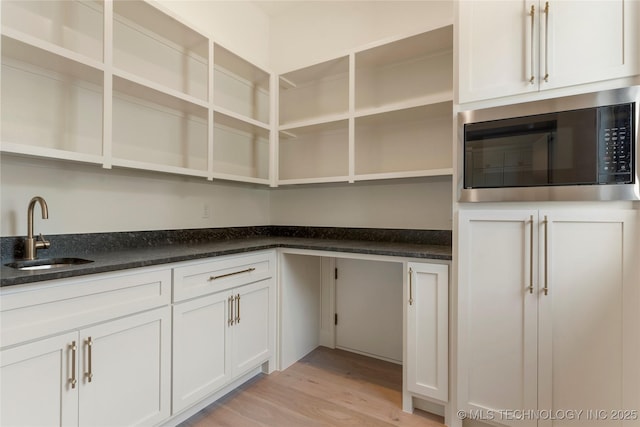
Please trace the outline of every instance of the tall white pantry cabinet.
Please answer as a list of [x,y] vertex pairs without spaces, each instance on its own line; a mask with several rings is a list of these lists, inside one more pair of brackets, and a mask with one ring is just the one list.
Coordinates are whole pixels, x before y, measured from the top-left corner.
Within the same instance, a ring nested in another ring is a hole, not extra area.
[[[459,324],[458,373],[458,408],[476,416],[487,418],[504,425],[531,426],[637,426],[640,406],[640,287],[638,281],[638,210],[574,210],[564,208],[543,210],[466,210],[460,212],[458,299]],[[586,413],[576,422],[535,418],[516,420],[503,410],[582,410]],[[588,417],[588,410],[605,410],[608,416],[606,420]]]

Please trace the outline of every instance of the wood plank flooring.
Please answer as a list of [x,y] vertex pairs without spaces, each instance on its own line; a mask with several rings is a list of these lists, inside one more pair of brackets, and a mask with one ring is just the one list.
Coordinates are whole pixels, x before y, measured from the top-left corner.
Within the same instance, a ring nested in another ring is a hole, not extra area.
[[258,376],[182,423],[180,427],[212,427],[216,426],[241,427],[275,427],[356,426],[379,427],[399,426],[416,427],[444,427],[443,418],[417,410],[412,414],[403,413],[401,400],[402,366],[344,351],[320,347],[284,371]]

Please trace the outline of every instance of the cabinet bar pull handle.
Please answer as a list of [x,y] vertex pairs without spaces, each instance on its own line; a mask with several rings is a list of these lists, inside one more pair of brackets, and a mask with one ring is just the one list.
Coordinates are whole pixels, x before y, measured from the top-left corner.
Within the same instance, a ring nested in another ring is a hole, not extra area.
[[412,285],[412,275],[413,273],[412,268],[409,268],[409,304],[411,305],[413,304]]
[[234,298],[235,297],[231,296],[228,298],[229,314],[229,318],[228,322],[229,326],[232,326],[234,324],[233,311],[233,304]]
[[530,275],[529,280],[530,278],[529,291],[532,295],[534,291],[533,268],[533,264],[534,258],[533,251],[534,247],[533,243],[534,231],[534,219],[532,214],[530,217],[530,260],[529,258],[530,264],[529,266],[530,270]]
[[72,365],[71,370],[72,370],[71,374],[71,378],[69,378],[69,382],[71,385],[71,389],[75,389],[77,383],[76,376],[76,354],[77,350],[76,341],[73,341],[70,346],[72,359]]
[[534,43],[535,11],[535,6],[531,5],[530,13],[531,21],[531,29],[530,40],[531,56],[530,60],[531,72],[531,76],[528,82],[533,85],[535,80],[534,56]]
[[243,270],[234,272],[216,276],[210,276],[208,280],[211,281],[216,280],[227,277],[244,273],[255,271],[254,267]]
[[88,348],[88,371],[85,375],[88,381],[88,382],[92,382],[92,376],[93,378],[92,369],[92,348],[93,342],[91,337],[87,337],[86,344]]
[[236,311],[236,324],[239,324],[240,322],[240,294],[237,294],[236,299],[237,308]]
[[545,268],[544,273],[544,296],[548,295],[548,253],[548,220],[546,215],[544,218],[545,229],[544,238],[545,238],[544,255]]
[[545,12],[545,72],[544,81],[547,82],[549,81],[548,62],[548,45],[549,17],[549,2],[547,1],[545,5],[544,14]]

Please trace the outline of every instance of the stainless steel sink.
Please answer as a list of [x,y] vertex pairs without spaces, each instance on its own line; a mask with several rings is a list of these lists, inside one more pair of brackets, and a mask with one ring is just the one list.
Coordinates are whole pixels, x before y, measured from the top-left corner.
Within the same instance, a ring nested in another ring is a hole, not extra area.
[[90,263],[94,261],[78,258],[53,258],[49,259],[42,259],[19,261],[11,263],[5,264],[6,266],[20,270],[27,271],[59,268]]

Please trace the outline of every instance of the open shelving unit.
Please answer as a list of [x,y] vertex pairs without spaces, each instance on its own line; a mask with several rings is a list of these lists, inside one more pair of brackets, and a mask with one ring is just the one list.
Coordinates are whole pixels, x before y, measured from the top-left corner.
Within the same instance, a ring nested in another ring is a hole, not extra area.
[[[104,67],[101,56],[103,48],[102,39],[103,5],[98,2],[81,2],[70,4],[66,2],[32,2],[2,1],[2,38],[1,45],[2,57],[1,104],[2,118],[0,139],[3,152],[24,155],[60,159],[99,164],[103,163],[103,96]],[[12,26],[16,22],[25,23],[18,28]]]
[[278,185],[294,184],[435,176],[451,176],[453,172],[452,146],[453,94],[453,25],[445,26],[384,42],[355,51],[343,56],[281,75],[279,93],[279,158]]
[[452,24],[375,43],[336,57],[276,76],[231,51],[153,2],[140,0],[58,0],[38,1],[2,0],[1,5],[2,63],[0,105],[0,152],[96,164],[104,168],[121,167],[274,186],[281,185],[452,175],[452,114],[453,37]]
[[273,181],[269,170],[272,138],[270,74],[233,53],[153,2],[137,0],[116,0],[107,2],[88,0],[28,1],[2,0],[1,152],[99,164],[105,168],[122,167],[216,179],[223,179],[270,185]]

